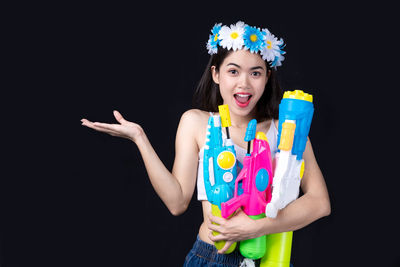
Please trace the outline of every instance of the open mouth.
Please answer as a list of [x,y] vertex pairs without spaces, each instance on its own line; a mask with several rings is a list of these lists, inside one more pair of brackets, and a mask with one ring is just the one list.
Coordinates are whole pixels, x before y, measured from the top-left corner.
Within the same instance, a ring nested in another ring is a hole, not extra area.
[[247,107],[250,102],[252,95],[247,93],[238,93],[233,95],[236,101],[236,104],[241,107]]

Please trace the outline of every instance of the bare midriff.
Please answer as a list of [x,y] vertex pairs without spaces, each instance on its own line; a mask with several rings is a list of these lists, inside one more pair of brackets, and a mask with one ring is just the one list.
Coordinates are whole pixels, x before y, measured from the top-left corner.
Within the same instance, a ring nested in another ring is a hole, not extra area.
[[208,237],[211,231],[208,227],[207,225],[208,223],[208,214],[212,213],[211,212],[211,204],[207,201],[202,201],[203,217],[204,218],[203,222],[200,227],[199,232],[199,238],[203,241],[210,244],[213,244],[213,241],[210,240],[209,237]]

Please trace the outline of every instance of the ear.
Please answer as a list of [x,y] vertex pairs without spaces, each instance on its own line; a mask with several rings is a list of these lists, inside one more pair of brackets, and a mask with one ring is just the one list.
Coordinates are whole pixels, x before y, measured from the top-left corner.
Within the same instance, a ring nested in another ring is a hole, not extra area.
[[217,84],[219,84],[219,72],[217,71],[215,66],[211,66],[211,72],[213,81]]

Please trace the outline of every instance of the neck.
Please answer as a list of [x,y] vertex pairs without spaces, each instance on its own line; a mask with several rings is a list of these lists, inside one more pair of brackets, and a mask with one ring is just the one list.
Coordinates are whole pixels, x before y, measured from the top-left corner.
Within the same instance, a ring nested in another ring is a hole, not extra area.
[[246,128],[251,120],[255,118],[255,116],[254,112],[252,112],[245,116],[241,116],[233,113],[230,114],[231,119],[231,123],[233,127],[238,128]]

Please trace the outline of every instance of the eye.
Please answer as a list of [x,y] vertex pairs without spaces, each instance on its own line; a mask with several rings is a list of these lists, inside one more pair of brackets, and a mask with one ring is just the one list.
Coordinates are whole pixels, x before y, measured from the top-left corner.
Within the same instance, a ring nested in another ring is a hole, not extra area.
[[252,76],[261,76],[262,73],[258,71],[254,71],[253,73],[252,71]]
[[233,69],[229,70],[228,69],[228,73],[233,74],[231,75],[235,75],[239,72],[237,70]]

